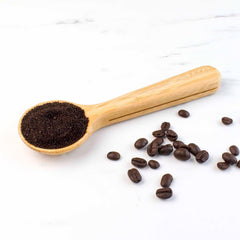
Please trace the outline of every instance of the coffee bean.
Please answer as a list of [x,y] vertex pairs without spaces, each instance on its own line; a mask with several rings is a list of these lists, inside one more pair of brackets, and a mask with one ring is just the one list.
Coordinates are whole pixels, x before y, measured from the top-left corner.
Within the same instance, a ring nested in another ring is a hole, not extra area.
[[180,160],[185,161],[189,159],[190,159],[191,156],[189,151],[185,148],[179,148],[175,150],[174,153],[175,158],[179,159]]
[[178,137],[177,133],[172,130],[167,130],[166,134],[167,138],[171,141],[176,141]]
[[141,149],[147,145],[148,144],[148,140],[144,138],[141,138],[137,140],[134,145],[136,147],[134,148]]
[[167,174],[163,175],[161,180],[160,185],[163,187],[169,187],[171,184],[173,180],[173,178],[171,174]]
[[222,123],[225,125],[229,125],[233,123],[233,120],[231,118],[227,117],[223,117],[222,119]]
[[131,168],[133,169],[128,170],[128,174],[129,178],[133,181],[131,182],[137,183],[141,181],[142,179],[141,175],[137,169],[135,168]]
[[218,161],[217,166],[220,170],[226,170],[230,165],[228,163],[224,162],[219,162]]
[[157,197],[161,199],[167,199],[171,197],[172,197],[172,189],[170,188],[159,188],[161,189],[157,189],[156,194]]
[[209,153],[207,151],[203,150],[199,152],[196,156],[196,161],[199,163],[203,163],[207,161],[209,157]]
[[165,131],[161,130],[156,130],[158,131],[154,131],[152,134],[153,136],[157,138],[161,138],[165,136]]
[[173,142],[174,149],[175,147],[176,149],[179,148],[184,148],[188,149],[188,146],[181,141],[177,141]]
[[135,166],[139,168],[143,168],[147,166],[147,161],[145,159],[136,157],[137,158],[132,158],[131,163]]
[[195,156],[201,151],[199,147],[195,144],[194,143],[190,143],[189,145],[188,143],[188,149],[190,152],[191,153]]
[[111,160],[119,160],[120,158],[120,154],[118,152],[112,151],[113,152],[109,152],[107,155],[107,158]]
[[147,148],[147,154],[151,157],[155,156],[158,152],[158,147],[157,146],[153,146],[153,145],[154,144],[150,143]]
[[184,110],[179,110],[178,113],[178,115],[184,118],[188,118],[190,115],[190,113],[188,111]]
[[149,167],[153,169],[156,169],[160,167],[160,165],[158,161],[154,160],[150,160],[148,163]]
[[155,139],[148,145],[147,150],[147,154],[152,157],[156,155],[158,153],[158,149],[163,142],[163,139],[161,138],[157,138]]
[[240,160],[239,160],[236,165],[239,169],[240,167]]
[[231,145],[229,149],[230,151],[233,155],[238,156],[239,154],[239,148],[237,146],[233,145],[232,146]]
[[170,128],[170,123],[168,122],[163,122],[161,125],[161,130],[166,131]]
[[237,160],[235,156],[230,153],[226,152],[222,154],[222,156],[223,160],[231,165],[238,163],[237,162]]
[[159,147],[163,142],[164,140],[161,138],[156,138],[151,142],[154,144]]
[[158,150],[158,153],[161,155],[170,155],[173,150],[173,148],[171,144],[167,144],[165,145],[161,145]]

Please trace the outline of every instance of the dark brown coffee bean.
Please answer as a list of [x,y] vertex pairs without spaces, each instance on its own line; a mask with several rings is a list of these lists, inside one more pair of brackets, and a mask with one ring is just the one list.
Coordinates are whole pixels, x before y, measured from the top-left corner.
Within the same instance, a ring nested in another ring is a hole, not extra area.
[[237,146],[233,145],[232,146],[231,145],[229,149],[230,151],[233,155],[238,156],[239,154],[239,148]]
[[171,141],[176,141],[178,137],[177,133],[172,130],[167,130],[166,134],[167,138]]
[[203,150],[199,152],[196,156],[196,161],[199,163],[203,163],[207,161],[209,157],[209,153],[207,151]]
[[169,187],[171,184],[173,180],[173,178],[171,174],[167,174],[163,175],[161,180],[160,185],[163,187]]
[[141,149],[147,145],[148,144],[148,140],[144,138],[141,138],[137,140],[134,145],[136,147],[134,148]]
[[155,144],[159,147],[163,142],[163,138],[156,138],[151,142],[154,144]]
[[174,144],[173,145],[175,149],[180,148],[184,148],[188,149],[188,146],[181,141],[176,141],[172,143]]
[[190,115],[190,113],[188,111],[184,110],[179,110],[178,113],[178,115],[184,118],[188,118]]
[[160,165],[158,161],[154,160],[150,160],[148,163],[149,167],[153,169],[156,169],[160,167]]
[[188,149],[190,152],[191,153],[195,156],[201,151],[199,147],[195,144],[194,143],[190,143],[189,145],[188,143]]
[[168,122],[163,122],[161,125],[161,130],[166,131],[170,128],[170,123]]
[[229,168],[230,165],[228,163],[224,162],[219,162],[218,161],[217,166],[220,170],[227,170],[225,169]]
[[223,160],[231,165],[236,164],[237,163],[237,159],[236,158],[233,154],[226,152],[222,154],[222,156]]
[[158,131],[154,131],[152,134],[153,136],[157,138],[161,138],[165,136],[165,131],[161,130],[156,130]]
[[107,158],[111,160],[119,160],[120,158],[120,154],[118,152],[112,151],[113,152],[109,152],[107,155]]
[[147,154],[151,157],[155,156],[158,152],[158,147],[157,146],[153,146],[153,145],[154,144],[150,143],[147,148]]
[[161,138],[157,138],[155,139],[148,145],[147,150],[148,155],[152,157],[156,155],[158,153],[158,149],[163,142],[163,139]]
[[157,189],[156,194],[157,197],[161,199],[167,199],[171,197],[172,197],[172,189],[170,188],[159,188],[161,189]]
[[137,169],[135,168],[131,168],[133,169],[128,170],[128,174],[129,178],[133,181],[131,182],[137,183],[141,181],[142,179],[141,175]]
[[229,125],[233,123],[233,120],[231,118],[227,117],[223,117],[222,119],[222,123],[225,125]]
[[173,148],[171,144],[167,144],[165,145],[161,145],[158,150],[158,153],[161,155],[170,155],[173,150]]
[[137,158],[132,158],[131,163],[135,166],[139,168],[143,168],[147,166],[147,161],[145,159],[136,157]]
[[240,159],[236,164],[237,167],[240,168]]
[[174,153],[175,158],[176,158],[183,161],[189,160],[191,156],[189,151],[185,148],[179,148],[175,150]]

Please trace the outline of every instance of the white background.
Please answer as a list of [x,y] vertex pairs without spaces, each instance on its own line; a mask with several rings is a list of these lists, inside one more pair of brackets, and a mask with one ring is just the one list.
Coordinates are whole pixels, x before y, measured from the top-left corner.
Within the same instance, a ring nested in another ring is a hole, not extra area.
[[[0,238],[5,240],[26,239],[43,240],[108,239],[227,239],[239,239],[240,170],[233,166],[225,172],[218,170],[215,164],[221,160],[221,155],[232,144],[240,145],[240,69],[239,65],[240,47],[240,5],[238,0],[171,1],[151,0],[106,1],[108,0],[82,1],[78,0],[18,1],[0,1],[0,75],[1,83],[0,106]],[[42,101],[61,99],[84,104],[98,103],[202,65],[212,65],[219,69],[223,78],[220,90],[214,95],[178,106],[101,129],[90,137],[88,141],[77,150],[61,156],[47,156],[33,151],[23,144],[18,135],[17,129],[19,118],[26,109]],[[136,185],[127,178],[127,170],[132,167],[130,161],[132,157],[144,157],[149,160],[145,152],[134,149],[133,144],[140,136],[152,140],[151,131],[158,129],[163,120],[171,122],[173,128],[186,143],[195,142],[210,153],[209,161],[201,165],[193,160],[182,162],[170,157],[156,157],[162,166],[157,170],[147,168],[140,171],[144,180]],[[169,172],[175,177],[172,186],[174,197],[166,201],[156,198],[155,193],[162,175]],[[107,159],[105,154],[113,149],[121,153],[121,160],[114,162]],[[178,118],[177,111],[182,108],[189,110],[192,116],[188,119]],[[225,126],[220,123],[221,116],[231,116],[234,120],[233,126]]]

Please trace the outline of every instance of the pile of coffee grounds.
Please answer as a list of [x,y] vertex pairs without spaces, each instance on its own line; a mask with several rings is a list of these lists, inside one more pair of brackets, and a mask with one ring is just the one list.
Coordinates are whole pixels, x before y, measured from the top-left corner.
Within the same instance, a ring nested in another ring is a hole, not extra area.
[[26,141],[35,146],[40,148],[49,149],[56,149],[68,146],[74,143],[80,139],[86,132],[89,120],[85,115],[84,110],[76,105],[65,102],[54,102],[50,103],[47,103],[36,107],[29,111],[23,118],[21,124],[21,130],[22,134]]

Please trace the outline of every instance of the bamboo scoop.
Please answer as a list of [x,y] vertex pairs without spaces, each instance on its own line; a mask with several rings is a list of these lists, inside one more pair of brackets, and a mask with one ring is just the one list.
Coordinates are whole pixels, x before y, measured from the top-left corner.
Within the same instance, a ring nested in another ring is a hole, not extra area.
[[[24,137],[21,131],[21,122],[24,115],[33,108],[26,111],[20,120],[19,125],[19,133],[21,138],[26,145],[35,150],[44,153],[52,155],[62,154],[74,150],[86,141],[92,133],[99,129],[109,125],[143,115],[186,102],[215,93],[218,89],[220,85],[221,76],[218,70],[210,66],[203,66],[151,85],[116,98],[102,103],[90,105],[73,104],[85,110],[85,114],[89,119],[88,127],[84,136],[74,143],[66,147],[55,149],[46,149],[37,147],[29,143]],[[36,105],[38,106],[46,103],[47,102]]]

